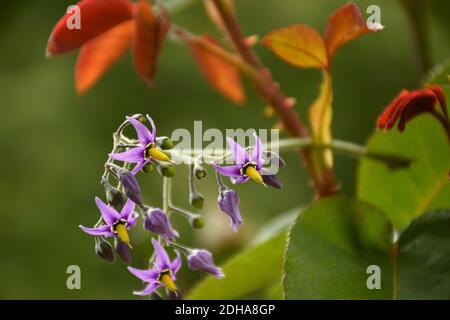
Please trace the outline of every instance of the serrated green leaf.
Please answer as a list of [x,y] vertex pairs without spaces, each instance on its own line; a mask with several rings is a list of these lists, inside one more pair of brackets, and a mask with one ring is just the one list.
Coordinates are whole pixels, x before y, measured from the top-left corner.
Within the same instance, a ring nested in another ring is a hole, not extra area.
[[375,205],[382,209],[391,220],[396,229],[402,230],[416,217],[427,211],[439,208],[450,207],[450,185],[448,177],[450,166],[450,146],[444,130],[437,121],[430,116],[426,115],[409,122],[404,132],[400,132],[395,129],[388,132],[377,132],[370,140],[368,146],[369,150],[377,152],[393,153],[413,159],[411,166],[407,169],[392,171],[387,166],[370,159],[362,159],[360,165],[358,173],[358,197]]
[[291,230],[285,264],[285,275],[283,281],[284,292],[287,299],[389,299],[391,295],[391,288],[390,277],[381,277],[381,290],[369,290],[366,285],[368,275],[367,268],[371,265],[379,265],[384,272],[390,273],[391,227],[389,222],[381,211],[369,204],[342,198],[332,198],[314,204],[310,207],[304,210]]

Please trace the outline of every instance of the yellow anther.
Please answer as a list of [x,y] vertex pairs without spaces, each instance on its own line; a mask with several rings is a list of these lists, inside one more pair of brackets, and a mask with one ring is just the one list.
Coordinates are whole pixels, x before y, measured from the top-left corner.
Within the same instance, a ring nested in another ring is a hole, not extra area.
[[167,289],[173,292],[177,292],[177,288],[174,282],[169,274],[163,274],[160,279],[161,282],[165,285]]
[[147,152],[148,156],[156,160],[163,161],[170,161],[170,157],[155,147],[150,147]]
[[258,172],[254,166],[248,166],[245,170],[245,175],[246,175],[258,183],[265,185],[264,184],[263,179],[259,172]]
[[124,223],[119,223],[115,226],[115,230],[120,240],[124,243],[131,247],[130,242],[129,236],[126,228],[126,224]]

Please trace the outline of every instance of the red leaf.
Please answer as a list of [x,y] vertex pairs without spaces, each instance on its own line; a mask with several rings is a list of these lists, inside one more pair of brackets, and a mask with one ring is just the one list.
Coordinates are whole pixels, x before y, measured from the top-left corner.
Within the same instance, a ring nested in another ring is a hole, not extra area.
[[350,2],[349,4],[342,6],[333,13],[329,20],[328,26],[325,35],[325,39],[328,55],[331,60],[338,48],[347,42],[352,40],[357,37],[366,33],[371,32],[371,30],[367,28],[366,24],[357,6]]
[[202,36],[195,39],[188,40],[194,57],[199,65],[200,69],[205,77],[214,88],[220,93],[235,103],[242,104],[245,102],[245,95],[243,90],[239,72],[236,66],[227,61],[207,48],[206,46],[202,45],[202,41],[208,42],[216,46],[220,46],[214,38],[210,36]]
[[155,16],[149,3],[145,0],[141,0],[136,4],[135,13],[135,25],[134,48],[134,57],[135,69],[137,73],[148,85],[152,85],[156,71],[157,59],[162,48],[164,41],[169,30],[169,22],[167,16],[161,7],[159,16]]
[[132,15],[133,3],[127,0],[83,0],[77,3],[80,10],[80,25],[81,29],[69,29],[67,25],[67,20],[73,15],[70,13],[64,15],[58,22],[51,33],[47,48],[47,56],[52,56],[70,51],[80,47],[84,44],[117,25],[127,20],[132,19]]
[[75,75],[76,83],[76,87],[78,94],[83,94],[93,86],[99,79],[125,52],[131,46],[133,30],[134,25],[133,20],[130,20],[118,25],[82,46],[80,53],[77,60]]

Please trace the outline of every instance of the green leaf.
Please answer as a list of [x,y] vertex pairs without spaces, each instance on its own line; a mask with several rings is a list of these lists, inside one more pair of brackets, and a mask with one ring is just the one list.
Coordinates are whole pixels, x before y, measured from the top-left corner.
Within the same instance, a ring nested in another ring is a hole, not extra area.
[[392,230],[389,222],[382,212],[371,205],[364,203],[342,198],[331,198],[314,204],[310,207],[304,210],[291,230],[285,264],[285,273],[283,284],[286,299],[388,299],[391,295],[391,277],[381,277],[381,290],[369,290],[366,285],[368,276],[367,269],[370,265],[377,265],[385,272],[390,270],[390,262],[391,238]]
[[[283,259],[287,238],[287,232],[284,230],[268,240],[240,254],[233,258],[222,267],[226,277],[222,279],[217,279],[209,275],[195,287],[186,298],[190,299],[204,299],[213,300],[224,299],[226,300],[243,298],[250,294],[262,289],[268,288],[272,288],[277,282],[281,282]],[[278,296],[275,292],[269,293],[271,297]]]
[[358,197],[380,207],[392,221],[396,229],[402,230],[416,217],[427,211],[440,208],[450,207],[450,184],[448,178],[450,166],[450,145],[443,129],[437,121],[426,114],[408,123],[405,132],[400,132],[395,129],[388,132],[377,132],[370,140],[368,147],[371,151],[397,154],[413,159],[411,166],[407,169],[393,171],[386,166],[374,160],[365,158],[361,160],[358,175]]
[[398,288],[397,299],[450,299],[450,209],[446,210],[439,210],[427,213],[421,216],[412,223],[405,231],[399,241],[398,260]]
[[[290,233],[285,265],[285,276],[283,282],[286,299],[450,299],[450,210],[439,210],[427,213],[414,220],[403,233],[396,244],[392,244],[392,227],[382,211],[367,203],[343,198],[332,198],[317,203],[306,209],[298,218]],[[369,273],[367,268],[373,264],[380,268],[380,289],[368,289],[367,284],[374,273]]]

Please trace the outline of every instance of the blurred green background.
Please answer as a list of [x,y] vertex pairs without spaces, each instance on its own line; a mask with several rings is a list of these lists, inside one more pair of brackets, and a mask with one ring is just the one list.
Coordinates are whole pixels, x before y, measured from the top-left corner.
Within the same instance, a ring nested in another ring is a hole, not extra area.
[[[169,134],[176,128],[193,129],[193,120],[202,120],[204,128],[270,128],[276,120],[263,118],[263,105],[247,85],[248,103],[244,108],[236,107],[210,89],[196,68],[188,49],[178,44],[167,42],[161,56],[155,89],[150,90],[135,76],[129,54],[110,70],[97,86],[81,98],[75,94],[73,76],[76,53],[47,60],[44,53],[48,37],[54,25],[72,1],[34,1],[5,2],[0,13],[0,128],[1,156],[0,187],[1,208],[0,299],[78,299],[132,299],[131,290],[140,289],[142,284],[127,271],[121,261],[111,266],[95,257],[92,239],[77,228],[79,224],[94,225],[98,214],[94,201],[94,195],[104,196],[99,181],[105,157],[111,146],[111,134],[126,114],[148,113],[155,119],[160,134]],[[334,107],[334,136],[363,144],[373,130],[376,117],[387,103],[403,88],[414,88],[419,81],[410,29],[406,15],[397,1],[370,0],[356,2],[363,12],[371,4],[380,5],[382,22],[387,27],[383,32],[363,37],[345,46],[337,55],[333,69],[335,98]],[[265,189],[249,183],[238,187],[241,197],[241,210],[246,223],[236,235],[229,231],[227,217],[218,211],[213,176],[197,185],[207,199],[205,208],[206,226],[205,230],[193,232],[184,220],[175,218],[175,226],[183,235],[183,242],[215,251],[217,262],[222,262],[250,241],[260,227],[277,215],[290,209],[306,205],[312,197],[305,171],[294,154],[284,154],[289,165],[279,174],[285,186],[283,190]],[[315,0],[237,0],[237,10],[246,34],[263,35],[273,29],[295,23],[307,23],[323,31],[330,13],[346,1]],[[259,44],[256,50],[287,94],[298,98],[297,110],[305,117],[307,108],[319,91],[320,73],[316,70],[300,70],[287,65]],[[430,1],[426,14],[429,25],[428,36],[432,61],[436,63],[444,61],[449,52],[448,33],[449,26],[444,17],[448,9],[448,1]],[[196,33],[215,32],[204,11],[201,1],[193,1],[192,5],[172,16],[172,20]],[[339,156],[336,160],[336,173],[343,185],[343,193],[353,195],[356,160]],[[150,234],[136,230],[132,234],[135,246],[133,266],[144,267],[150,252]],[[146,200],[154,206],[161,206],[161,178],[156,174],[140,176]],[[175,200],[181,206],[188,206],[187,171],[179,168],[175,182]],[[73,264],[81,267],[82,289],[70,291],[66,287],[66,267]],[[203,276],[183,268],[178,282],[182,290],[188,290],[194,282]]]

